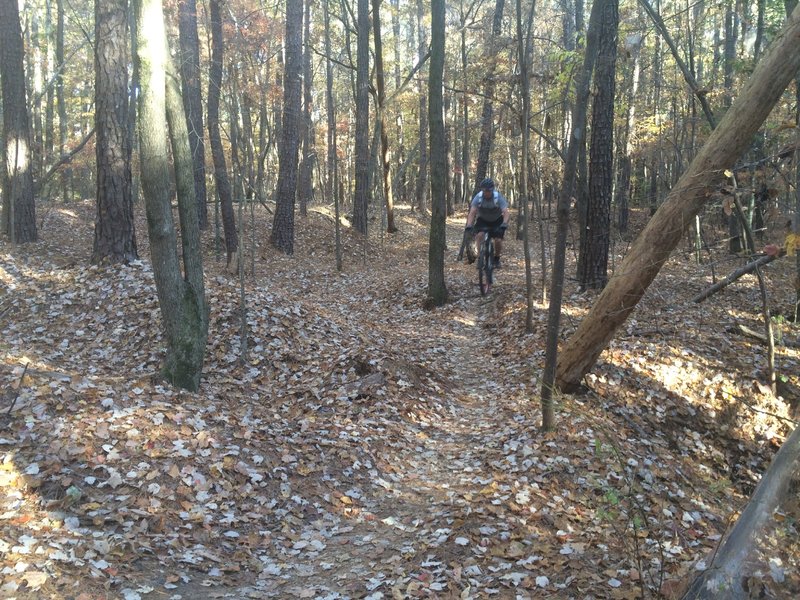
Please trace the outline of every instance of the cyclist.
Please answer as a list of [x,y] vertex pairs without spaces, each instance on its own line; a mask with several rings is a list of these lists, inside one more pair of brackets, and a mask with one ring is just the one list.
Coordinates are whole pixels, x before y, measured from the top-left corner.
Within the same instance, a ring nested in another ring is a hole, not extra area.
[[[481,191],[477,193],[472,200],[467,218],[466,229],[469,233],[481,229],[488,229],[491,237],[495,239],[495,245],[494,268],[500,268],[500,257],[502,249],[502,240],[507,229],[510,216],[507,199],[495,188],[495,182],[490,178],[485,178],[480,185]],[[483,241],[484,231],[477,231],[475,238],[479,249]]]

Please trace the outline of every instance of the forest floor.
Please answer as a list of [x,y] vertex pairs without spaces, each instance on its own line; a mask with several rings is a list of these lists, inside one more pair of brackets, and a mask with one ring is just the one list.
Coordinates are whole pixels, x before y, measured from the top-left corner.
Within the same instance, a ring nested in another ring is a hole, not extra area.
[[[400,207],[398,235],[372,235],[368,246],[345,228],[343,272],[335,270],[333,221],[328,210],[316,209],[298,219],[294,257],[281,256],[268,245],[271,215],[261,206],[245,232],[247,347],[243,362],[241,285],[215,256],[213,234],[206,233],[206,290],[210,307],[209,341],[201,391],[192,395],[158,381],[163,340],[143,217],[136,222],[141,261],[125,268],[89,266],[93,232],[93,203],[40,207],[40,243],[0,251],[0,597],[72,599],[335,598],[675,598],[691,576],[706,565],[798,417],[800,362],[798,327],[783,320],[776,361],[782,384],[777,397],[766,386],[766,348],[735,331],[739,323],[761,331],[759,288],[750,274],[700,305],[690,299],[712,282],[711,269],[679,248],[587,378],[585,393],[557,398],[557,430],[541,434],[539,396],[548,305],[535,303],[532,332],[526,332],[525,277],[522,246],[510,232],[496,286],[486,298],[479,294],[474,266],[456,262],[465,215],[449,219],[446,276],[451,302],[434,310],[424,310],[427,281],[427,219]],[[754,547],[744,572],[755,595],[784,598],[800,595],[797,494]],[[793,259],[780,259],[765,268],[774,313],[791,314]],[[597,294],[580,294],[570,278],[564,301],[563,337],[572,331]],[[718,251],[715,275],[722,277],[744,261]],[[534,282],[540,282],[539,242],[534,248]],[[628,243],[619,239],[612,259],[617,265]]]

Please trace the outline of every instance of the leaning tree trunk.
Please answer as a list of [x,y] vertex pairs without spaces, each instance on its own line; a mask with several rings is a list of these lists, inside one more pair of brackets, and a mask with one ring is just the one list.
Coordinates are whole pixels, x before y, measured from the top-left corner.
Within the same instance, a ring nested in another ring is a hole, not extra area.
[[565,392],[575,390],[580,384],[582,377],[591,369],[619,326],[626,320],[680,240],[684,233],[711,195],[710,191],[724,179],[724,170],[730,168],[750,143],[752,138],[796,74],[800,63],[800,12],[796,9],[762,60],[756,67],[748,83],[664,202],[635,241],[615,275],[610,281],[576,331],[565,343],[557,369],[556,384]]
[[[136,43],[141,82],[139,98],[139,133],[141,180],[146,209],[153,271],[165,332],[167,350],[162,372],[166,380],[178,387],[193,391],[199,388],[207,330],[207,311],[204,297],[202,268],[190,152],[178,89],[171,89],[168,111],[166,73],[168,66],[167,42],[160,0],[141,0],[136,3],[137,35]],[[170,197],[170,169],[166,136],[168,112],[175,166],[182,234],[184,277],[177,249],[177,238]],[[143,26],[143,15],[147,15],[147,28]]]
[[785,502],[790,492],[792,477],[800,460],[800,428],[796,428],[786,440],[774,458],[769,468],[760,481],[746,507],[741,513],[736,523],[719,548],[714,553],[707,568],[690,584],[689,588],[683,596],[683,600],[745,600],[755,597],[744,585],[752,571],[748,572],[748,558],[751,558],[751,548],[758,535],[768,528],[774,512]]
[[24,243],[36,241],[37,235],[33,181],[31,166],[32,155],[30,146],[31,134],[26,100],[25,77],[23,62],[24,50],[17,0],[0,0],[0,84],[2,88],[3,110],[3,135],[0,149],[4,158],[0,172],[2,178],[3,204],[0,232],[8,235],[12,243]]
[[133,213],[130,138],[128,99],[128,21],[127,0],[95,0],[95,119],[97,175],[95,232],[91,262],[95,264],[103,262],[126,263],[138,259]]

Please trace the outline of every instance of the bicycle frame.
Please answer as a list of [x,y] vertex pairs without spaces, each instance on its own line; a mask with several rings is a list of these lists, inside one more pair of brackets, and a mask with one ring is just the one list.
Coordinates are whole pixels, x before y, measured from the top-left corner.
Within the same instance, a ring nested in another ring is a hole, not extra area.
[[478,268],[479,284],[481,295],[486,295],[490,290],[493,283],[494,258],[495,254],[492,234],[495,229],[486,228],[482,228],[475,231],[476,234],[481,232],[484,234],[483,241],[480,247],[477,264]]

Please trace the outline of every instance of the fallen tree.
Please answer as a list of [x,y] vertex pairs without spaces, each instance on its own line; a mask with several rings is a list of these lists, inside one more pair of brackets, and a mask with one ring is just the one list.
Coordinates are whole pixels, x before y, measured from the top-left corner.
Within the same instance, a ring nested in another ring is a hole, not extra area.
[[748,559],[752,558],[753,542],[758,534],[764,532],[772,519],[773,512],[782,504],[790,488],[791,479],[800,458],[800,428],[795,428],[794,432],[788,437],[773,459],[772,463],[758,485],[750,500],[734,526],[719,548],[710,565],[691,584],[683,596],[683,600],[711,599],[730,600],[752,598],[751,590],[747,588],[752,572],[748,572],[747,565]]
[[752,139],[800,68],[800,9],[795,9],[769,51],[757,65],[747,84],[683,175],[633,244],[626,257],[575,332],[565,343],[556,369],[556,385],[563,393],[578,389],[584,375],[592,368],[619,326],[624,323],[681,239],[686,230],[711,196],[711,191],[723,181],[725,169],[730,169],[750,144]]
[[762,256],[736,270],[715,284],[711,286],[693,298],[692,301],[696,303],[701,302],[729,285],[743,276],[747,274],[751,273],[761,266],[768,264],[780,256],[784,256],[785,252],[778,255],[769,255]]

